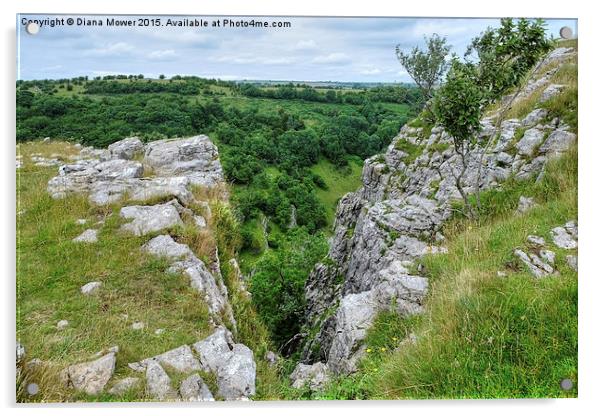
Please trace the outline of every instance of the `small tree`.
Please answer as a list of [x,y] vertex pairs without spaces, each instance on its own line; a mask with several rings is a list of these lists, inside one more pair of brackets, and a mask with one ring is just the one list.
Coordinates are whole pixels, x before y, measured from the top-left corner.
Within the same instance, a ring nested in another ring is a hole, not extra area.
[[461,166],[459,172],[454,171],[453,167],[450,163],[450,171],[454,178],[456,187],[462,197],[466,211],[471,218],[477,216],[464,189],[463,179],[470,162],[470,152],[477,146],[477,134],[480,129],[480,122],[485,96],[481,87],[478,83],[477,67],[470,63],[465,63],[454,57],[445,82],[438,91],[433,104],[434,113],[438,123],[443,126],[453,139],[454,150],[461,160]]
[[160,74],[162,75],[159,75],[159,79],[164,80],[165,79],[165,75],[164,74]]
[[396,47],[396,54],[400,63],[415,82],[423,95],[425,102],[428,102],[433,96],[434,89],[440,82],[448,67],[446,58],[449,53],[451,48],[447,43],[446,38],[442,37],[437,34],[433,34],[429,39],[425,35],[426,52],[415,46],[409,53],[404,53],[399,44]]
[[[472,42],[465,55],[466,60],[462,63],[457,57],[453,60],[445,82],[437,91],[433,106],[436,120],[453,138],[455,152],[461,159],[460,171],[456,172],[450,167],[458,191],[462,197],[468,215],[473,218],[477,216],[464,190],[464,176],[469,166],[471,152],[478,146],[478,135],[483,109],[513,87],[517,87],[545,52],[551,48],[550,42],[546,39],[544,22],[540,20],[531,21],[524,19],[502,19],[500,28],[494,29],[489,28]],[[480,153],[475,185],[477,208],[480,208],[481,169],[485,153],[498,133],[504,113],[512,105],[516,92],[498,114],[495,128]],[[474,63],[469,60],[474,54],[478,58]]]

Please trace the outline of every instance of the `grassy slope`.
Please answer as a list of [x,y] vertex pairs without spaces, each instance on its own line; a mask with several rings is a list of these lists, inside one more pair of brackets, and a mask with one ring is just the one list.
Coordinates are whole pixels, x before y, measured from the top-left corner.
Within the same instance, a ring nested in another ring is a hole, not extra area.
[[[41,394],[32,398],[18,392],[20,400],[62,401],[67,400],[117,400],[107,394],[95,398],[83,396],[64,389],[58,379],[58,372],[68,365],[88,359],[97,352],[115,345],[120,346],[114,380],[130,375],[139,376],[128,368],[127,364],[203,338],[211,333],[207,309],[201,295],[189,287],[188,279],[182,275],[165,273],[168,263],[141,253],[140,247],[153,236],[136,237],[120,232],[119,205],[104,209],[90,206],[85,197],[76,196],[54,201],[46,192],[46,183],[56,172],[56,167],[35,167],[29,160],[30,153],[40,153],[47,157],[54,153],[67,154],[77,153],[76,149],[65,143],[30,142],[18,146],[25,164],[17,174],[17,284],[17,337],[27,349],[26,361],[37,357],[48,364],[41,370],[29,372],[27,382],[36,381],[41,387]],[[231,302],[239,322],[239,339],[255,350],[258,364],[258,397],[274,397],[269,386],[274,384],[275,370],[268,368],[262,358],[269,346],[268,334],[250,308],[250,301],[241,297],[224,259],[222,269],[230,286]],[[189,224],[169,231],[177,239],[188,244],[204,260],[214,243],[213,236],[199,232]],[[70,240],[88,228],[101,229],[98,244],[76,244]],[[91,281],[101,281],[103,285],[96,296],[82,296],[80,286]],[[123,398],[129,400],[147,400],[142,388]],[[134,321],[142,321],[147,325],[141,332],[130,329]],[[68,328],[59,331],[55,324],[64,318],[70,322]],[[82,218],[89,220],[86,225],[77,225],[76,220]],[[159,328],[166,330],[160,335],[155,335],[154,331]],[[103,218],[106,222],[102,227],[96,223]],[[202,199],[211,199],[212,195],[201,195]],[[211,219],[209,226],[215,230],[215,225]]]
[[349,166],[342,169],[338,169],[331,163],[323,159],[311,168],[312,172],[322,177],[327,185],[327,189],[317,189],[316,194],[320,201],[326,209],[327,219],[328,224],[327,229],[330,229],[334,221],[337,206],[339,199],[347,193],[355,191],[361,186],[361,174],[363,165],[360,161],[350,160]]

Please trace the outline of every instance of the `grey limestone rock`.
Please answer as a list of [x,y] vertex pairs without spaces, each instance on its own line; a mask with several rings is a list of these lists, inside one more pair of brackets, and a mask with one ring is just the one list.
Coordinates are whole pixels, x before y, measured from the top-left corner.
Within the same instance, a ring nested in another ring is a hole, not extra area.
[[179,389],[180,395],[183,401],[195,402],[208,401],[214,401],[214,397],[208,387],[203,380],[199,375],[195,373],[184,380],[182,382]]
[[574,222],[570,222],[563,226],[553,228],[550,233],[553,241],[556,246],[563,249],[574,249],[578,247],[577,238],[577,228]]
[[167,366],[181,373],[188,373],[202,369],[201,368],[200,363],[194,355],[191,349],[188,345],[183,345],[158,355],[141,361],[139,364],[143,367],[147,367],[152,362],[158,362],[163,366]]
[[246,400],[255,394],[256,367],[253,352],[243,344],[233,344],[231,333],[225,327],[218,327],[212,335],[194,344],[193,347],[199,356],[201,364],[204,370],[213,372],[217,376],[218,394],[226,400]]
[[91,395],[96,395],[103,391],[104,388],[112,376],[115,368],[116,355],[113,351],[95,360],[73,365],[64,370],[63,376],[69,386]]
[[93,281],[86,284],[82,286],[80,290],[82,294],[87,295],[91,295],[93,294],[101,287],[102,283],[97,281]]
[[308,385],[311,390],[317,391],[324,387],[329,382],[330,378],[328,367],[323,362],[317,362],[311,365],[299,363],[291,374],[290,377],[293,387],[298,389]]
[[147,206],[127,206],[120,209],[120,216],[123,218],[133,220],[122,226],[123,230],[139,236],[169,228],[179,225],[184,225],[176,208],[171,203],[162,204]]
[[136,377],[126,377],[114,383],[112,387],[107,392],[114,395],[121,395],[127,392],[135,387],[140,383],[140,379]]
[[146,378],[148,393],[155,399],[161,401],[174,401],[178,399],[178,395],[171,385],[171,380],[169,376],[157,361],[151,360],[146,367]]
[[142,142],[139,138],[135,137],[130,137],[111,144],[108,146],[108,150],[112,159],[120,159],[129,160],[133,159],[136,155],[143,152],[144,146]]
[[98,240],[97,236],[98,232],[98,230],[94,229],[87,229],[81,234],[73,239],[72,241],[78,243],[96,243]]

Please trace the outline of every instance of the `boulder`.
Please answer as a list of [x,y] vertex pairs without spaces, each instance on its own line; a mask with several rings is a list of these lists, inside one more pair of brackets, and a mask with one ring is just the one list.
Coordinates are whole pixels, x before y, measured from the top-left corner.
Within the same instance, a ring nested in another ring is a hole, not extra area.
[[550,84],[549,86],[544,89],[540,98],[539,102],[543,103],[543,102],[547,101],[557,95],[564,89],[564,85],[556,84]]
[[231,333],[225,327],[218,327],[212,335],[192,345],[200,358],[201,365],[205,371],[210,371],[217,375],[218,394],[226,400],[242,400],[247,399],[255,394],[256,367],[253,352],[243,344],[233,344]]
[[177,392],[171,387],[171,379],[165,371],[157,361],[151,360],[146,367],[146,377],[148,393],[155,399],[161,401],[177,400],[178,398]]
[[138,364],[145,368],[152,362],[158,362],[163,366],[167,366],[181,373],[188,373],[202,369],[201,368],[200,363],[195,357],[191,349],[188,345],[183,345],[179,347],[168,351],[159,355],[143,360]]
[[290,378],[292,382],[292,387],[299,389],[307,385],[312,391],[317,391],[323,388],[330,380],[330,374],[327,365],[321,362],[317,362],[311,365],[307,365],[302,363],[297,364],[293,372],[291,373]]
[[119,159],[130,160],[134,158],[137,154],[141,154],[143,152],[144,146],[142,142],[139,138],[135,137],[130,137],[111,144],[108,146],[108,150],[112,159]]
[[547,139],[544,143],[539,149],[541,153],[548,154],[552,156],[556,156],[561,154],[569,149],[572,144],[576,142],[576,136],[574,133],[559,129],[557,129],[550,134]]
[[204,382],[202,378],[198,374],[194,374],[182,381],[179,390],[182,400],[192,402],[210,401],[214,401],[214,397],[208,387]]
[[139,236],[169,228],[179,225],[184,225],[176,208],[171,204],[168,203],[149,206],[127,206],[120,209],[120,216],[123,218],[133,220],[122,226],[122,230],[129,232],[135,235]]
[[150,240],[143,246],[143,250],[158,257],[165,257],[173,260],[177,259],[188,258],[194,255],[187,245],[175,242],[171,236],[167,235],[160,235]]
[[545,241],[543,237],[538,236],[534,235],[530,235],[527,237],[527,241],[534,246],[538,247],[542,247],[545,245]]
[[256,365],[254,359],[253,353],[249,348],[242,344],[234,344],[231,353],[224,364],[219,367],[217,373],[218,394],[226,400],[243,400],[255,395]]
[[573,249],[577,248],[578,244],[576,240],[573,236],[567,229],[566,227],[556,227],[550,231],[553,241],[556,246],[563,249]]
[[200,362],[203,370],[209,372],[217,372],[218,368],[222,365],[224,360],[231,352],[233,344],[232,335],[225,327],[221,326],[215,330],[213,334],[202,340],[194,344],[193,347],[199,356]]
[[113,374],[115,369],[116,357],[113,351],[93,361],[81,363],[68,367],[63,374],[66,380],[68,385],[87,394],[96,395],[103,391],[104,388],[109,381]]
[[519,155],[530,157],[533,156],[535,150],[544,139],[544,132],[537,128],[531,128],[526,130],[523,136],[516,145],[516,148]]
[[147,145],[144,158],[144,164],[150,167],[157,176],[187,176],[195,185],[213,186],[218,182],[223,181],[223,175],[217,148],[206,135],[201,135],[183,139],[170,139],[151,142]]
[[85,295],[91,295],[93,294],[101,287],[102,283],[97,281],[93,281],[95,282],[90,282],[84,285],[80,288],[81,293]]
[[521,123],[524,126],[532,126],[537,124],[544,120],[548,113],[547,110],[540,108],[536,108],[526,116],[524,118]]
[[87,229],[81,234],[73,239],[72,241],[78,243],[96,243],[98,240],[97,236],[98,232],[98,230],[92,229]]
[[62,330],[68,327],[69,326],[69,322],[66,320],[60,320],[57,324],[56,326],[58,330]]
[[110,160],[95,165],[94,167],[98,172],[96,175],[96,180],[103,181],[113,180],[117,179],[138,178],[142,176],[144,171],[143,166],[140,162],[118,159]]

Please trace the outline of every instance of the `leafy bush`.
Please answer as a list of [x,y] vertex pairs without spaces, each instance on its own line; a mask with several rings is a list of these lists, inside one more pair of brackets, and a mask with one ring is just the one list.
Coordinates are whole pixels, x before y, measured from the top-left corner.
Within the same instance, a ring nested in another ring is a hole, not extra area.
[[282,346],[298,332],[303,321],[305,302],[304,288],[306,279],[314,264],[318,262],[327,252],[327,243],[323,235],[312,235],[302,228],[298,228],[284,236],[278,243],[279,249],[266,252],[256,265],[256,272],[252,278],[250,288],[252,295],[253,302],[260,316],[270,330],[275,343]]

